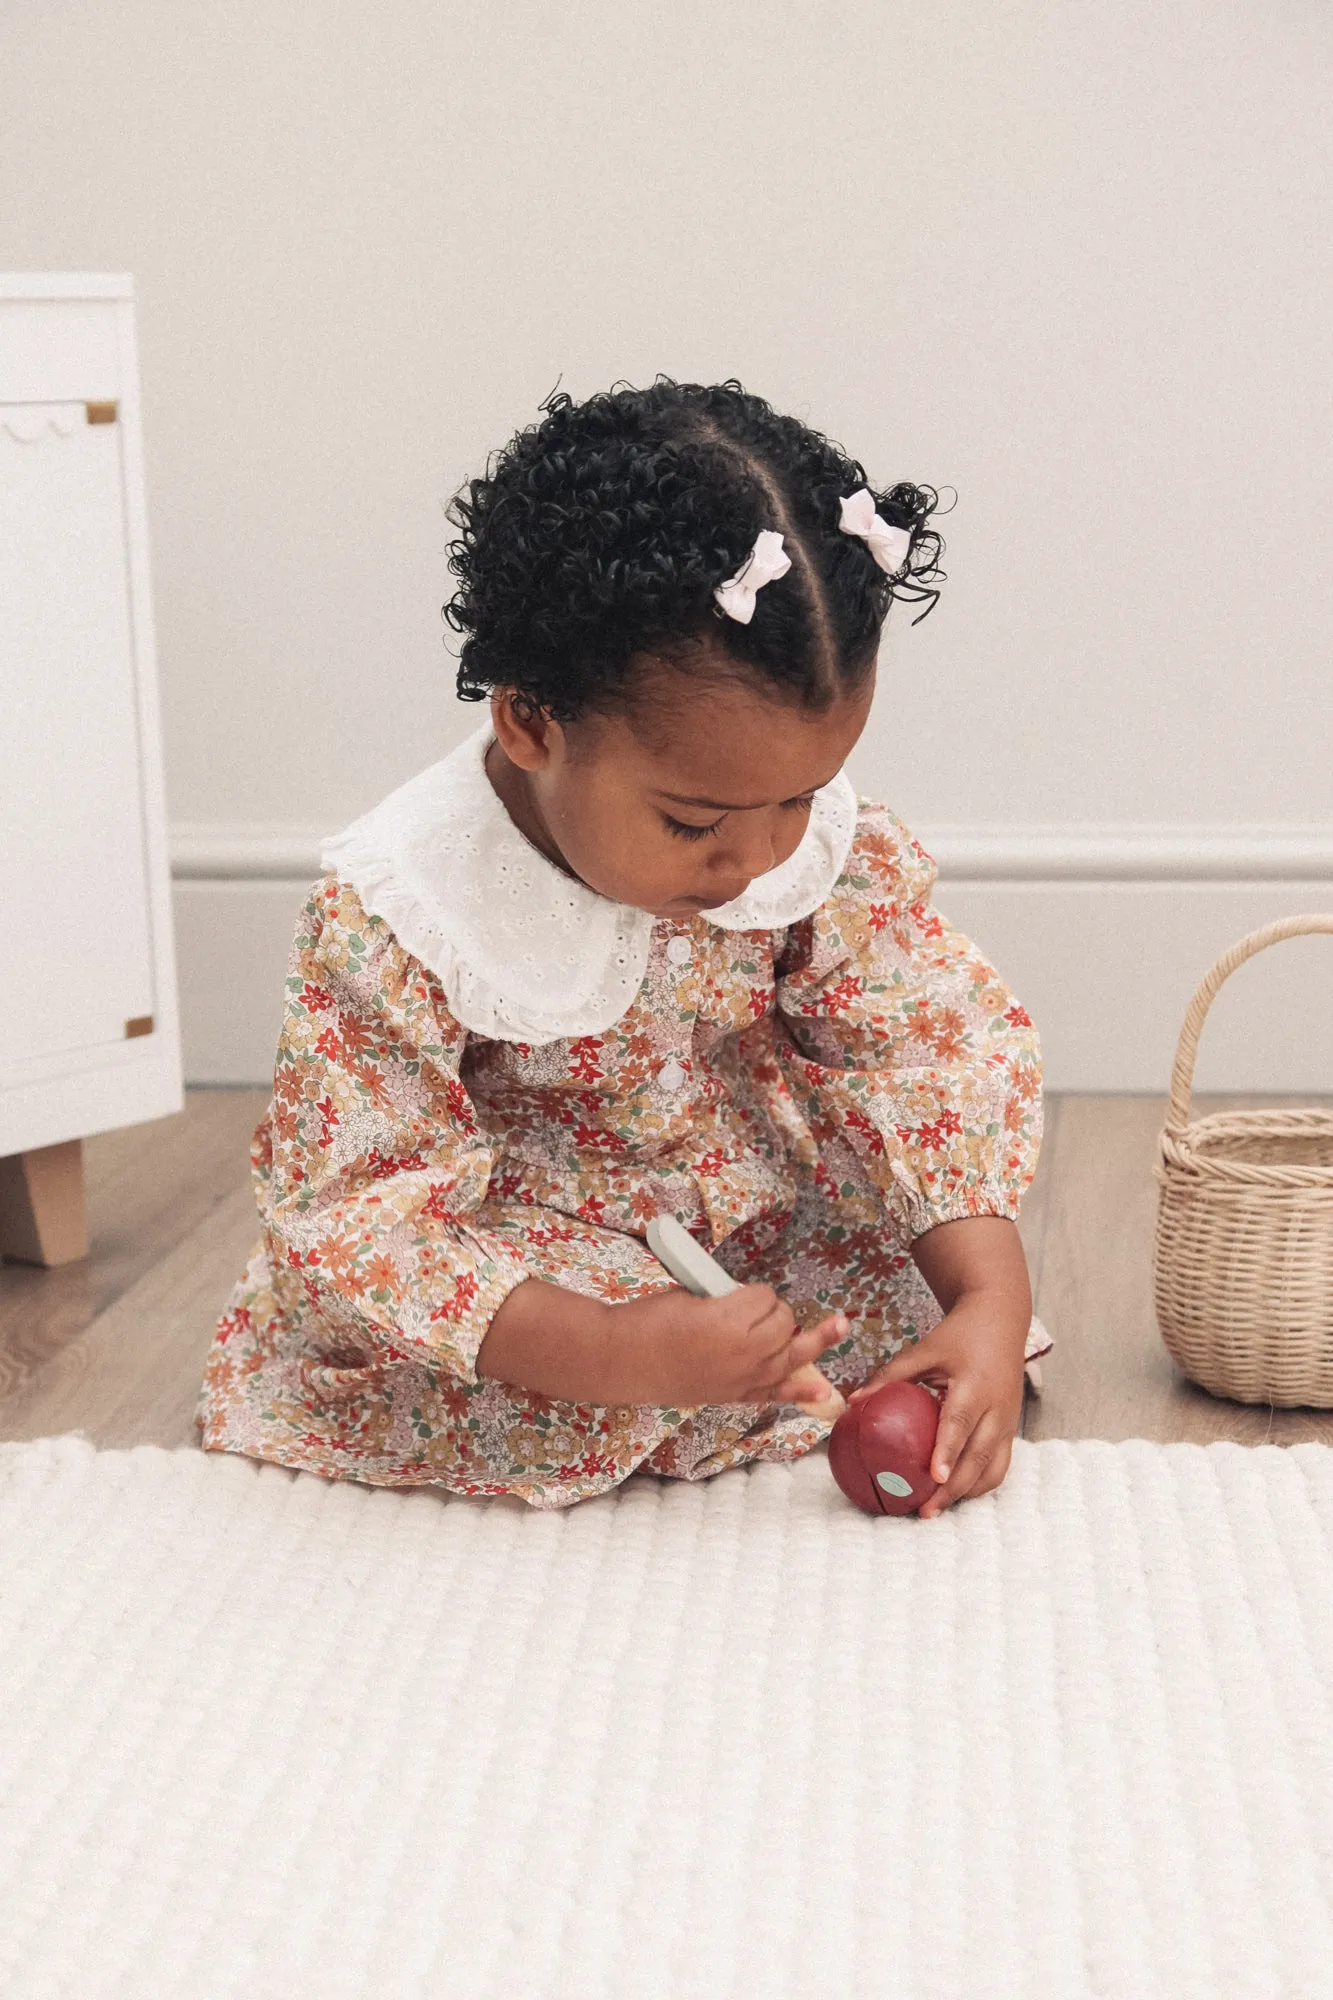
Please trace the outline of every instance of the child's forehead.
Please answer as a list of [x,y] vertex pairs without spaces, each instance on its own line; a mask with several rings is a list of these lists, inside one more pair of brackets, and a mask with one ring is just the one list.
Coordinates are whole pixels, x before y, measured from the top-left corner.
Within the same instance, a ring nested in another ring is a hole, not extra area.
[[624,783],[668,801],[708,809],[748,809],[800,796],[824,786],[838,773],[862,731],[874,692],[871,680],[821,712],[761,695],[739,682],[695,683],[669,702],[658,701],[610,719],[598,733],[598,756],[612,758]]

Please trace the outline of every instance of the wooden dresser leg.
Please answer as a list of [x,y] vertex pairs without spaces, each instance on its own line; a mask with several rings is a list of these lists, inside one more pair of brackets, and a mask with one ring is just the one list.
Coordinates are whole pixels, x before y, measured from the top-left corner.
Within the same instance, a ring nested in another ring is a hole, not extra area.
[[88,1244],[84,1184],[83,1142],[78,1139],[0,1159],[0,1257],[50,1267],[74,1262],[88,1255]]

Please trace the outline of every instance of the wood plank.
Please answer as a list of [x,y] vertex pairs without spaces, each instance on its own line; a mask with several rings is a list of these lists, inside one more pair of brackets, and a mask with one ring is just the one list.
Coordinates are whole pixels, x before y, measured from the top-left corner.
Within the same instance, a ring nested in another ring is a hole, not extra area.
[[184,1111],[169,1118],[94,1136],[85,1142],[90,1254],[85,1261],[55,1271],[0,1265],[0,1406],[70,1341],[74,1340],[237,1188],[247,1185],[249,1140],[268,1100],[266,1091],[195,1090],[188,1093]]
[[74,1339],[69,1341],[0,1405],[0,1441],[8,1442],[78,1431],[101,1449],[150,1444],[171,1448],[197,1443],[193,1418],[206,1356],[218,1315],[259,1234],[252,1192],[244,1185],[213,1204],[204,1218]]
[[[1240,1405],[1215,1398],[1180,1377],[1161,1343],[1151,1298],[1151,1260],[1157,1201],[1153,1169],[1166,1100],[1157,1097],[1063,1097],[1049,1165],[1049,1192],[1036,1305],[1057,1346],[1043,1365],[1044,1387],[1041,1398],[1029,1401],[1025,1434],[1028,1438],[1147,1438],[1158,1441],[1268,1443],[1333,1442],[1333,1413]],[[1312,1100],[1232,1097],[1195,1100],[1194,1116],[1216,1109]]]

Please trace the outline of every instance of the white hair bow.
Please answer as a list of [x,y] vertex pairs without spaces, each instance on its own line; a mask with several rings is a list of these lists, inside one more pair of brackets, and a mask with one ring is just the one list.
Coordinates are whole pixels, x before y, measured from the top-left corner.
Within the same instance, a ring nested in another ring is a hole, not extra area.
[[791,567],[790,559],[783,550],[783,535],[775,531],[765,530],[758,534],[753,549],[739,570],[715,589],[714,598],[726,615],[744,624],[751,622],[754,613],[757,591],[766,584],[785,575]]
[[888,524],[876,510],[870,489],[863,488],[840,500],[840,527],[842,531],[865,540],[877,565],[888,574],[895,575],[904,567],[910,550],[911,530]]

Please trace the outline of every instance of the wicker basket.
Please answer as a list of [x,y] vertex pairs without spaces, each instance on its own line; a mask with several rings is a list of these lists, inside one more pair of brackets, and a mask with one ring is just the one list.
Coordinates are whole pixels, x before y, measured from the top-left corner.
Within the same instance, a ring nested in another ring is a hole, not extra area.
[[1226,1112],[1189,1122],[1191,1088],[1199,1036],[1212,1000],[1237,966],[1269,945],[1292,936],[1333,930],[1333,915],[1311,915],[1275,922],[1243,938],[1217,960],[1190,1002],[1177,1049],[1156,1175],[1161,1187],[1154,1256],[1154,1286],[1158,1324],[1167,1349],[1182,1372],[1214,1394],[1247,1403],[1333,1407],[1333,1111],[1315,1109]]

